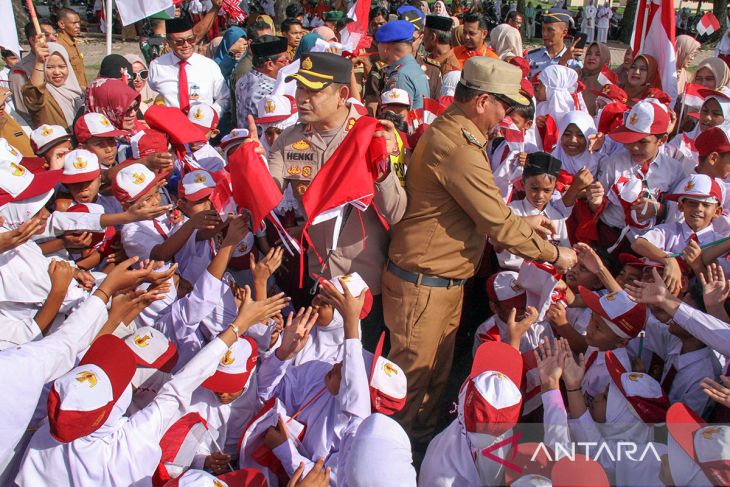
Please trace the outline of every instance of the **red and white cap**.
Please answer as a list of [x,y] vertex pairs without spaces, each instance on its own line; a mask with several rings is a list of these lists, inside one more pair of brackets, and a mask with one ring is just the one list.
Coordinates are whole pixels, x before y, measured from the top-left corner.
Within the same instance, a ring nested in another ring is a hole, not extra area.
[[134,354],[137,366],[147,368],[157,369],[166,372],[171,372],[178,359],[178,353],[175,344],[171,341],[161,332],[149,326],[138,328],[135,333],[126,337],[124,341]]
[[[636,372],[627,371],[619,360],[611,351],[607,351],[605,355],[606,367],[616,388],[634,410],[636,414],[644,423],[651,424],[664,422],[670,403],[660,384],[652,377],[647,374]],[[608,395],[612,395],[611,390]]]
[[393,88],[389,90],[382,93],[380,103],[382,105],[400,105],[411,106],[411,101],[408,92],[402,89]]
[[361,320],[368,316],[373,304],[373,296],[367,284],[357,272],[354,273],[337,276],[330,280],[331,284],[341,293],[344,293],[340,280],[344,281],[348,288],[348,290],[352,296],[359,297],[364,291],[366,294],[360,316]]
[[[266,95],[257,103],[257,112],[261,116],[255,119],[255,124],[276,124],[282,129],[294,124],[298,118],[298,110],[295,99],[288,95]],[[290,118],[294,120],[282,127],[277,124],[280,122],[289,121]]]
[[730,139],[726,131],[719,127],[712,127],[701,133],[695,140],[695,147],[700,157],[704,157],[713,152],[720,154],[730,152]]
[[208,104],[203,102],[198,102],[191,104],[188,114],[187,115],[188,119],[195,125],[202,128],[205,136],[208,132],[217,128],[219,121],[219,116],[215,108]]
[[631,300],[625,291],[608,293],[600,297],[596,294],[582,286],[579,286],[579,291],[582,298],[587,307],[602,317],[609,328],[621,338],[628,339],[638,336],[639,332],[643,330],[646,322],[646,306]]
[[564,295],[556,289],[563,276],[555,267],[550,264],[524,260],[520,268],[518,280],[524,289],[526,294],[526,299],[525,306],[531,306],[536,308],[538,312],[538,320],[543,320],[548,309],[553,303],[558,301]]
[[518,280],[519,276],[517,272],[511,271],[501,271],[489,277],[486,283],[486,290],[489,300],[496,304],[499,303],[509,308],[525,309],[526,305],[526,293]]
[[223,474],[216,477],[202,470],[191,469],[186,472],[180,477],[170,481],[163,486],[166,487],[266,487],[269,485],[264,474],[253,468],[246,468]]
[[61,183],[66,184],[78,183],[92,181],[101,175],[98,157],[93,153],[83,149],[76,149],[67,153],[64,158],[64,163],[63,172],[60,179]]
[[581,454],[575,454],[572,458],[568,456],[564,456],[553,465],[551,476],[552,485],[563,487],[608,487],[611,485],[602,465],[596,461]]
[[[116,234],[116,230],[114,226],[107,226],[103,232],[91,232],[92,238],[90,247],[97,248],[101,246],[104,241],[108,241],[114,238]],[[68,212],[82,213],[99,214],[101,215],[105,213],[105,209],[102,205],[94,203],[78,203],[80,204],[75,204],[66,210]]]
[[31,132],[30,136],[31,146],[34,152],[38,155],[42,155],[48,150],[57,144],[71,139],[71,135],[62,127],[58,125],[53,125],[43,124]]
[[667,195],[667,200],[680,201],[685,198],[709,203],[714,202],[719,205],[723,204],[725,197],[725,185],[723,181],[706,175],[694,173],[690,175],[681,182],[676,188],[674,193]]
[[399,411],[404,407],[407,397],[407,379],[403,370],[396,364],[390,360],[384,357],[382,352],[385,338],[385,333],[383,332],[376,347],[371,367],[369,384],[371,403],[374,412],[382,413],[389,416]]
[[[730,485],[730,426],[725,424],[706,424],[701,417],[683,403],[677,402],[670,407],[666,416],[666,420],[669,433],[668,451],[670,463],[676,460],[681,461],[681,456],[676,453],[678,448],[696,465],[700,468],[711,485],[722,486]],[[679,479],[675,472],[674,464],[672,466],[672,472],[676,485],[681,485],[687,479]],[[686,475],[691,474],[692,466],[688,467],[689,472],[677,472]]]
[[138,132],[130,138],[130,144],[132,151],[132,159],[137,160],[156,153],[164,153],[168,151],[168,140],[165,133],[152,129],[145,129],[145,130]]
[[178,485],[167,482],[178,478],[188,470],[193,462],[199,446],[208,437],[208,425],[198,412],[191,412],[183,416],[170,426],[160,440],[161,458],[157,468],[152,477],[152,485],[156,487],[164,485]]
[[641,100],[629,111],[623,126],[616,129],[610,132],[609,136],[620,143],[632,143],[640,140],[649,135],[660,135],[668,132],[670,121],[670,117],[666,108],[660,103],[656,103],[645,100]]
[[119,129],[113,125],[106,116],[100,113],[91,112],[83,115],[74,123],[74,133],[78,142],[83,144],[92,137],[115,138],[130,135],[129,131]]
[[202,383],[202,386],[216,393],[232,393],[240,391],[247,388],[256,364],[258,353],[258,348],[255,340],[249,337],[244,337],[238,339],[226,352],[219,362],[216,372]]
[[512,451],[513,457],[509,460],[514,466],[518,467],[518,471],[510,469],[505,469],[505,484],[518,487],[539,486],[543,486],[550,485],[550,476],[553,465],[552,458],[552,451],[547,447],[538,443],[528,442],[519,444],[516,449]]
[[516,349],[502,342],[490,341],[480,345],[476,352],[470,375],[462,389],[459,400],[464,416],[464,426],[467,433],[483,433],[498,437],[509,430],[517,424],[522,403],[520,388],[522,380],[523,358]]
[[224,151],[224,155],[227,156],[229,151],[236,147],[239,144],[243,143],[244,140],[249,137],[249,133],[248,129],[242,128],[238,128],[231,130],[231,132],[222,138],[219,147]]
[[134,354],[122,340],[112,335],[103,335],[94,342],[84,356],[77,367],[54,381],[48,396],[48,416],[51,434],[57,441],[66,443],[91,434],[104,424],[117,401],[126,390],[135,372],[135,361]]
[[[18,151],[11,146],[7,145],[3,146],[4,139],[0,139],[0,206],[13,201],[22,200],[48,193],[50,198],[52,190],[59,181],[63,170],[43,171],[35,174],[19,163],[22,157]],[[45,201],[39,205],[39,209],[44,205]]]
[[216,183],[211,174],[207,171],[201,169],[197,169],[189,172],[181,179],[178,190],[179,194],[179,198],[189,201],[198,201],[211,195],[216,187]]
[[120,203],[131,203],[148,192],[152,188],[162,179],[162,175],[156,174],[142,164],[131,161],[120,165],[121,169],[117,173],[112,184],[113,193]]

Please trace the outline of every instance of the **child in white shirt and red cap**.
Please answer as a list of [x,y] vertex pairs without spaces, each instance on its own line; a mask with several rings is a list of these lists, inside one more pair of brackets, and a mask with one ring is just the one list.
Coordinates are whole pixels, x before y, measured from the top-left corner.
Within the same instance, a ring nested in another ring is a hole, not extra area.
[[663,194],[671,192],[685,176],[681,163],[661,153],[661,146],[666,142],[670,119],[664,104],[643,99],[635,105],[628,114],[625,124],[609,133],[609,137],[623,144],[626,150],[618,152],[604,162],[596,181],[587,188],[587,200],[591,210],[599,217],[598,222],[599,245],[608,247],[610,251],[624,251],[640,232],[651,227],[658,221],[662,221],[666,213],[666,202],[662,199]]
[[267,155],[273,144],[284,129],[297,123],[298,119],[298,111],[296,103],[293,97],[286,95],[266,95],[257,103],[257,113],[262,115],[254,120],[260,132],[260,141]]
[[44,124],[32,131],[30,135],[31,145],[36,155],[45,159],[46,163],[45,168],[49,170],[55,170],[63,167],[64,156],[73,149],[71,141],[71,135],[62,127],[58,125],[50,125]]

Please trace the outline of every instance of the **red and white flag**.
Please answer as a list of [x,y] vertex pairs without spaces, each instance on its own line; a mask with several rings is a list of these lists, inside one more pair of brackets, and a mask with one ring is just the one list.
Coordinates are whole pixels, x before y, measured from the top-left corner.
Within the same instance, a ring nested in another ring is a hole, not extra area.
[[667,93],[673,102],[677,98],[676,41],[676,27],[674,5],[674,0],[639,0],[637,5],[631,44],[634,54],[648,54],[655,58],[657,62],[663,91]]
[[115,3],[119,12],[122,22],[124,26],[132,24],[138,21],[165,10],[172,9],[174,12],[174,4],[173,0],[116,0]]
[[265,218],[275,227],[285,248],[289,253],[300,252],[299,244],[284,228],[274,210],[282,200],[282,194],[269,172],[260,154],[256,153],[257,144],[253,142],[247,142],[242,145],[230,155],[228,169],[231,175],[232,197],[240,207],[248,210],[252,216],[252,225],[255,232],[260,230]]
[[684,106],[700,109],[704,101],[704,97],[700,94],[700,90],[704,89],[704,86],[696,84],[688,83],[685,85],[684,98]]
[[412,111],[409,114],[409,118],[414,129],[415,130],[420,125],[429,125],[433,123],[433,121],[448,107],[439,101],[431,98],[424,97],[423,103],[423,107]]
[[710,12],[706,12],[703,16],[698,23],[696,27],[697,33],[702,36],[708,36],[720,29],[721,25],[718,19]]
[[357,0],[347,13],[347,17],[355,20],[344,27],[340,33],[343,53],[347,52],[356,55],[360,50],[370,47],[373,39],[367,35],[368,29],[369,15],[371,4],[371,0]]
[[605,65],[599,74],[597,80],[601,85],[612,84],[618,84],[618,77],[615,72],[610,69],[608,65]]

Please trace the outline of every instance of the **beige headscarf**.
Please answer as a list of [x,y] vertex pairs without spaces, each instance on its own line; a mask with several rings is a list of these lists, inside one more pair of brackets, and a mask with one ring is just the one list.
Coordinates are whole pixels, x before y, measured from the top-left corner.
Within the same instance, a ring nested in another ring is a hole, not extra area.
[[[149,85],[146,81],[144,86],[140,93],[141,99],[140,110],[143,114],[153,103],[158,94],[148,86]],[[127,61],[131,64],[137,63],[141,63],[147,70],[149,68],[142,57],[135,54],[125,54],[124,56]]]
[[67,78],[63,85],[59,87],[54,87],[46,77],[45,81],[47,90],[61,109],[68,126],[71,127],[77,112],[83,103],[83,92],[80,86],[66,50],[63,46],[57,43],[49,42],[48,47],[49,56],[44,66],[45,69],[51,56],[56,54],[62,57],[67,66],[68,74]]
[[500,24],[490,32],[490,42],[493,49],[499,56],[502,59],[516,57],[521,57],[523,52],[523,46],[520,31],[508,24]]
[[700,49],[701,43],[692,37],[687,35],[681,35],[676,38],[676,61],[678,80],[678,93],[683,93],[685,84],[688,82],[689,78],[685,65],[689,58]]
[[585,85],[586,89],[581,93],[591,116],[596,114],[596,108],[595,103],[596,95],[590,90],[596,90],[600,91],[603,85],[598,81],[598,77],[604,66],[610,65],[611,57],[610,51],[607,45],[600,43],[593,43],[587,46],[586,52],[594,45],[598,46],[600,57],[600,67],[593,73],[584,67],[581,71],[581,76],[580,80]]
[[707,58],[700,62],[696,69],[707,68],[715,75],[716,81],[715,89],[718,90],[723,87],[730,85],[730,70],[725,62],[721,59],[717,57],[710,57],[712,58]]

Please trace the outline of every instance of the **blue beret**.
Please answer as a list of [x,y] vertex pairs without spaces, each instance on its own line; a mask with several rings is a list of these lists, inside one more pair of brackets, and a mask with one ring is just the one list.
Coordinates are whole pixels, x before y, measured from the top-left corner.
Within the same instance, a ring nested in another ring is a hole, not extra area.
[[406,5],[399,7],[396,12],[400,16],[409,11],[421,11],[417,7],[409,5]]
[[378,43],[401,42],[411,42],[415,31],[415,26],[410,22],[406,20],[394,20],[383,25],[375,32],[375,39]]

